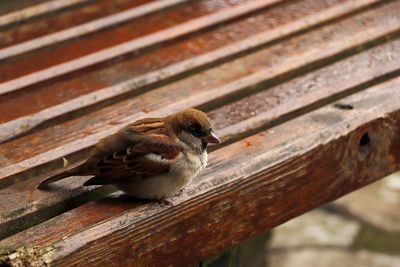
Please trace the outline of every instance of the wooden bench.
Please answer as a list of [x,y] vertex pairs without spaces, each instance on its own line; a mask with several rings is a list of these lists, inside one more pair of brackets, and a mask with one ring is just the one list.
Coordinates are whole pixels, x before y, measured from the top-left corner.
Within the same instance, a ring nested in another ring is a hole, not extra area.
[[[400,169],[400,1],[365,0],[303,1],[256,0],[223,1],[211,0],[116,1],[100,0],[34,0],[28,6],[2,7],[0,24],[0,265],[65,266],[93,266],[101,264],[120,266],[185,266],[208,257],[323,204],[331,201]],[[47,191],[37,191],[36,184],[44,177],[63,166],[63,156],[72,164],[83,158],[98,139],[115,131],[127,123],[143,117],[162,116],[189,107],[197,107],[208,113],[223,144],[211,150],[208,168],[177,197],[172,198],[173,207],[151,203],[132,201],[110,187],[81,187],[86,178],[76,177],[56,183]]]

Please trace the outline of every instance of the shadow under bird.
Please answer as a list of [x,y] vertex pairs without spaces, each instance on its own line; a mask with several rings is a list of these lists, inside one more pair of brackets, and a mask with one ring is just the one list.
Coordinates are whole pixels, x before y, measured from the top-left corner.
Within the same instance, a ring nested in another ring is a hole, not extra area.
[[112,184],[129,195],[142,199],[149,199],[167,202],[166,198],[176,194],[206,167],[208,159],[206,150],[209,143],[219,145],[220,141],[211,128],[210,122],[205,113],[195,109],[187,109],[163,118],[147,118],[136,121],[124,127],[114,134],[100,140],[95,146],[88,159],[78,166],[55,175],[41,181],[37,188],[43,189],[50,183],[72,176],[81,176],[92,175],[95,176],[85,182],[84,186],[95,185],[103,185]]

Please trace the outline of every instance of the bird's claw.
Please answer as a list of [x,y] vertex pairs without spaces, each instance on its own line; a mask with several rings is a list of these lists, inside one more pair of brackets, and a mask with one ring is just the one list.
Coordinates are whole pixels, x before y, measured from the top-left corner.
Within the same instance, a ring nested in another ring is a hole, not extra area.
[[182,190],[178,190],[180,191],[173,196],[178,197],[182,196],[183,193],[183,189],[180,189]]

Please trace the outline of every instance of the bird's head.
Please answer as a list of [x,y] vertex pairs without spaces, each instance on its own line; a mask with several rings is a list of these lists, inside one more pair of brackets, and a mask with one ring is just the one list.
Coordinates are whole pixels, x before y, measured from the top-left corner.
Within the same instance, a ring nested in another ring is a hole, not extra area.
[[208,144],[219,144],[220,140],[213,131],[210,123],[209,119],[205,113],[199,110],[195,109],[187,109],[169,116],[166,118],[172,129],[179,140],[190,147],[194,150],[200,152],[204,151],[207,148]]

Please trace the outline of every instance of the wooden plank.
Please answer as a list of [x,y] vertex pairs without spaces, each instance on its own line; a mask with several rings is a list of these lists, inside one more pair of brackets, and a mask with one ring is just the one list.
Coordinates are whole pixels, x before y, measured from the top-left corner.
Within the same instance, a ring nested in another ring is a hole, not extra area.
[[[109,264],[115,263],[139,266],[153,266],[160,262],[166,265],[183,266],[208,256],[216,251],[233,245],[255,234],[275,226],[318,206],[359,188],[400,168],[400,90],[400,78],[396,78],[342,100],[345,104],[353,106],[353,110],[344,110],[330,105],[215,151],[210,156],[211,166],[179,196],[173,198],[174,207],[165,207],[154,203],[145,205],[113,198],[87,204],[0,242],[1,247],[15,248],[24,244],[34,248],[35,253],[50,264],[59,266]],[[107,217],[102,211],[103,207],[105,212],[116,209],[120,211]],[[302,131],[292,131],[301,125]],[[87,224],[91,215],[95,221]],[[96,219],[103,217],[101,223]]]
[[23,21],[24,20],[44,14],[62,9],[90,1],[88,0],[51,0],[53,1],[48,1],[31,6],[5,14],[0,14],[0,27],[9,24]]
[[[285,74],[294,72],[299,69],[311,64],[317,67],[316,62],[323,61],[353,47],[357,47],[365,42],[371,41],[385,33],[393,25],[400,25],[391,15],[389,10],[385,10],[384,17],[379,17],[376,10],[326,27],[303,36],[296,37],[288,41],[219,66],[174,83],[160,88],[156,91],[149,92],[137,98],[131,99],[79,118],[73,121],[79,125],[73,132],[69,132],[72,121],[68,122],[68,126],[61,132],[45,135],[42,145],[29,146],[37,137],[27,137],[11,142],[3,144],[0,151],[4,158],[9,161],[8,166],[0,170],[0,183],[8,184],[16,178],[20,180],[30,176],[26,171],[41,167],[63,156],[78,152],[82,155],[82,151],[94,144],[98,139],[113,132],[124,124],[142,117],[164,115],[189,106],[198,106],[207,104],[212,100],[220,100],[225,96],[248,92],[254,85],[275,79]],[[370,27],[366,27],[361,23],[363,16]],[[118,123],[104,129],[106,122],[113,124]],[[61,133],[63,140],[55,140]],[[48,142],[48,136],[53,136],[52,142]],[[175,99],[175,103],[170,102],[171,98]],[[54,144],[49,150],[47,146]],[[389,22],[384,18],[391,18]],[[232,80],[228,83],[227,77]],[[262,64],[257,66],[256,62]],[[21,142],[18,146],[17,142]],[[28,149],[21,153],[24,149]]]
[[400,69],[400,61],[395,59],[400,57],[400,38],[386,44],[376,47],[333,64],[304,75],[279,85],[271,87],[258,93],[215,109],[209,112],[208,116],[215,122],[218,133],[227,139],[222,139],[225,143],[230,139],[237,140],[253,132],[268,128],[314,109],[335,101],[347,95],[355,93],[375,84],[399,75]]
[[[66,81],[54,82],[49,85],[30,86],[16,97],[11,94],[7,97],[0,98],[0,122],[2,122],[3,142],[6,136],[12,137],[29,130],[44,122],[110,98],[114,98],[135,91],[139,91],[145,86],[149,86],[195,70],[250,50],[272,41],[331,19],[353,12],[369,2],[363,0],[349,1],[342,3],[308,0],[289,2],[266,10],[253,17],[236,21],[213,30],[193,36],[175,44],[160,48],[152,53],[145,54],[120,64],[114,64],[103,69],[83,73],[77,78],[73,78]],[[23,108],[25,102],[31,102],[30,108]],[[115,90],[110,90],[110,85],[116,85]],[[185,47],[185,53],[181,53],[182,47]],[[12,109],[16,106],[22,107],[17,110]],[[72,100],[78,96],[80,100]],[[107,79],[98,77],[113,77]],[[17,122],[10,121],[18,118]],[[39,110],[40,114],[34,114]]]
[[23,9],[46,1],[48,0],[31,0],[27,1],[21,0],[21,1],[14,2],[16,1],[9,1],[5,2],[5,1],[0,2],[0,14],[1,16],[15,11],[18,10]]
[[[290,81],[253,95],[223,106],[208,113],[219,136],[226,143],[230,143],[244,136],[277,124],[293,117],[334,101],[343,96],[359,91],[372,84],[400,73],[400,40],[396,39],[390,43],[374,48]],[[0,190],[0,230],[0,236],[7,236],[19,230],[42,221],[64,211],[71,205],[65,203],[76,203],[76,197],[88,192],[88,188],[81,188],[84,179],[77,177],[67,181],[57,184],[54,189],[47,192],[37,191],[35,186],[42,178],[38,176]],[[94,198],[98,197],[97,193]]]
[[177,38],[206,28],[211,26],[246,14],[276,3],[282,0],[255,0],[224,9],[208,15],[193,19],[175,26],[139,38],[96,52],[41,70],[35,72],[0,84],[0,95],[21,89],[23,87],[47,80],[62,75],[112,59],[119,56],[153,46],[168,41],[170,41]]
[[[4,61],[4,63],[9,62],[13,64],[1,64],[0,67],[2,82],[8,81],[63,63],[97,52],[138,39],[154,33],[159,32],[192,20],[207,16],[223,9],[232,7],[249,0],[241,0],[220,5],[215,5],[205,8],[206,2],[203,0],[198,1],[191,1],[186,4],[179,5],[157,12],[152,13],[145,17],[139,17],[103,30],[95,32],[89,35],[65,41],[56,45],[51,46],[46,49],[41,49],[27,53],[22,56],[14,57]],[[113,2],[102,0],[101,7],[107,8]],[[68,15],[71,14],[67,12],[64,20],[58,19],[55,21],[61,23],[66,19],[68,22]],[[47,17],[43,19],[48,25],[54,17],[48,22]],[[79,19],[86,14],[81,10],[82,14],[78,17]],[[149,0],[140,0],[139,3],[151,1]],[[128,54],[123,57],[134,56],[135,54]],[[42,59],[33,65],[32,61]],[[48,34],[45,30],[41,35]],[[97,2],[94,6],[98,8]],[[141,28],[136,26],[141,24]],[[113,14],[110,11],[108,15]]]
[[2,37],[0,40],[0,49],[22,43],[42,36],[64,30],[68,28],[94,20],[135,7],[149,3],[154,0],[138,0],[134,1],[116,0],[113,1],[101,0],[91,1],[53,12],[46,13],[34,18],[3,27],[1,33]]
[[147,15],[151,13],[183,3],[189,0],[164,0],[147,3],[149,4],[142,5],[101,18],[60,31],[40,37],[3,49],[0,49],[0,60],[2,60],[48,46],[52,45],[71,39],[80,37],[118,24],[135,18]]

